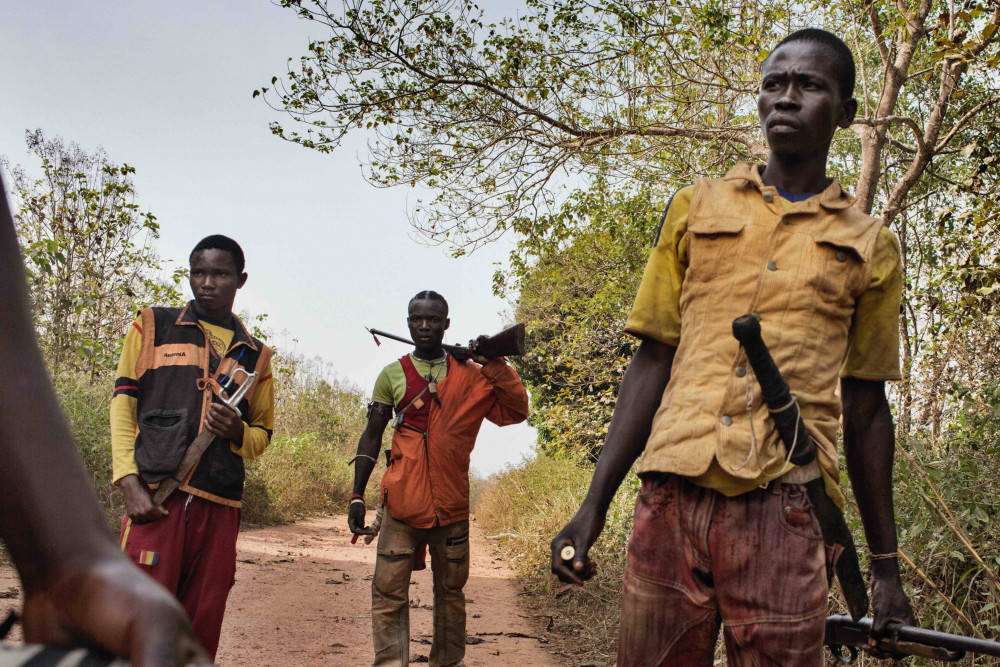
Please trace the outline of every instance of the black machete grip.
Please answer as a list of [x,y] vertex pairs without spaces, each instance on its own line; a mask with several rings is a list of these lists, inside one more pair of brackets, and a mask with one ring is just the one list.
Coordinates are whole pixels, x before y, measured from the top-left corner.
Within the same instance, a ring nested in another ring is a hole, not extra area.
[[763,400],[769,409],[780,437],[787,451],[792,451],[791,462],[799,466],[809,464],[816,457],[816,447],[800,417],[798,407],[793,401],[789,386],[782,376],[761,336],[761,329],[758,316],[747,314],[735,319],[732,324],[733,335],[740,342],[760,386]]

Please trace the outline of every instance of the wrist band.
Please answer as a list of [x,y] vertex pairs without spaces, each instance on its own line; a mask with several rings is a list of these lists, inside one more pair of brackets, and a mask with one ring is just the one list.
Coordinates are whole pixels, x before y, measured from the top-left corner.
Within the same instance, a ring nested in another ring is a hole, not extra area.
[[881,560],[898,559],[898,550],[893,552],[877,554],[870,554],[870,560],[872,561]]
[[352,505],[356,503],[359,503],[363,505],[365,504],[365,502],[363,498],[352,498],[350,501],[349,505]]
[[347,462],[348,467],[360,458],[365,458],[370,460],[374,464],[377,462],[375,457],[365,454],[359,454],[358,454]]

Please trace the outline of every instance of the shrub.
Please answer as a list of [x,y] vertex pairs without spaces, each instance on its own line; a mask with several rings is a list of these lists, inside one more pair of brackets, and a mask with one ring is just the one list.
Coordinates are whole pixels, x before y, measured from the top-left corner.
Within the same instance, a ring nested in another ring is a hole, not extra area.
[[[354,468],[346,465],[346,461],[353,455],[354,446],[350,441],[332,442],[322,440],[316,432],[298,435],[276,437],[269,448],[256,460],[248,463],[243,505],[243,519],[248,524],[273,524],[289,522],[300,518],[323,513],[344,511],[352,490]],[[373,507],[377,499],[377,483],[369,483],[369,508]]]
[[572,518],[585,496],[593,471],[592,466],[568,458],[557,458],[543,454],[517,468],[510,468],[492,478],[476,506],[476,516],[489,534],[497,538],[511,565],[525,580],[530,590],[541,599],[540,606],[554,610],[552,632],[573,637],[581,653],[612,659],[616,641],[623,574],[626,556],[625,549],[632,524],[632,514],[639,486],[638,478],[633,474],[628,475],[609,509],[604,531],[589,554],[598,565],[597,575],[584,587],[563,584],[550,574],[550,540]]
[[65,372],[53,379],[56,392],[71,429],[77,449],[92,480],[96,493],[108,519],[110,529],[117,533],[124,511],[124,502],[120,493],[112,483],[109,412],[112,382],[108,377]]

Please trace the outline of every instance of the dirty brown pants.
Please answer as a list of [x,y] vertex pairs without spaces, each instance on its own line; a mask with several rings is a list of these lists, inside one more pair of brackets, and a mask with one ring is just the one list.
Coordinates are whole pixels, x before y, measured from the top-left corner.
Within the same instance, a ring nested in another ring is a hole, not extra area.
[[469,525],[467,520],[444,526],[427,529],[417,529],[393,519],[386,510],[378,541],[376,565],[372,588],[372,621],[375,656],[373,665],[393,665],[405,667],[409,664],[409,587],[415,552],[419,545],[426,544],[430,550],[433,579],[433,637],[429,660],[431,666],[454,667],[462,664],[465,652],[466,626],[465,600],[463,590],[469,574]]
[[738,667],[821,667],[828,587],[825,564],[826,554],[818,524],[803,485],[774,482],[768,487],[730,498],[674,475],[645,475],[635,510],[634,530],[630,540],[624,586],[618,656],[618,667],[649,667],[660,666],[711,667],[720,623],[723,627],[728,665]]

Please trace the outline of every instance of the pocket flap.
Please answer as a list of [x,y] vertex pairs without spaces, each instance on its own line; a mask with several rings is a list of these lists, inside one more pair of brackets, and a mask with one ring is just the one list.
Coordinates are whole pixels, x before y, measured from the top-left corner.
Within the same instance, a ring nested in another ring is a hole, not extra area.
[[816,243],[830,246],[847,251],[855,257],[858,261],[865,262],[870,256],[877,231],[873,235],[871,226],[848,224],[828,224],[816,231],[814,237]]
[[726,234],[738,234],[743,230],[747,223],[745,218],[729,216],[720,216],[700,217],[701,216],[688,220],[687,230],[692,233],[699,235]]

